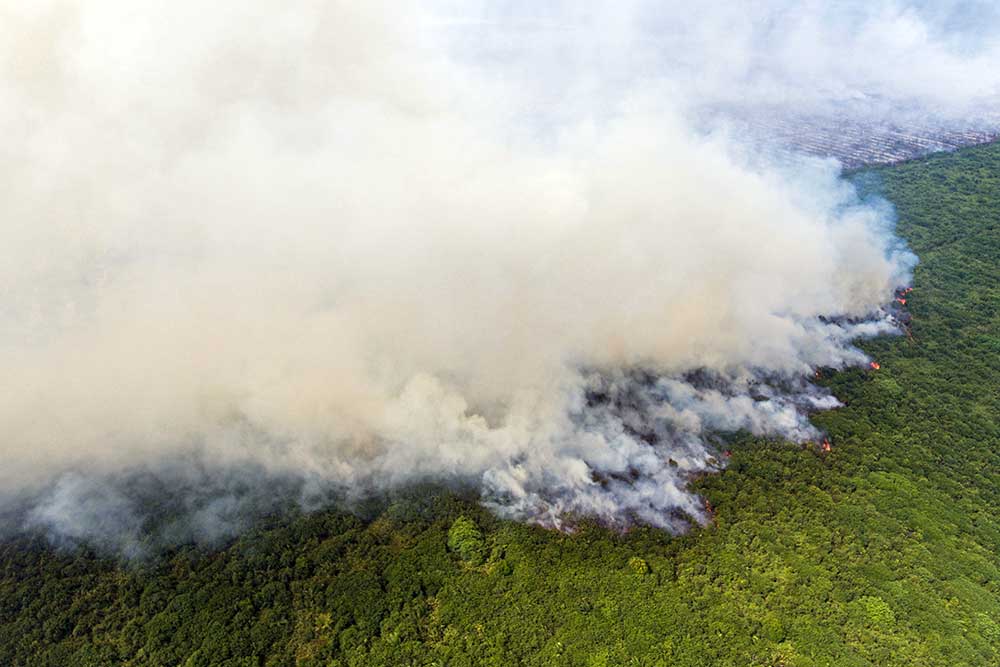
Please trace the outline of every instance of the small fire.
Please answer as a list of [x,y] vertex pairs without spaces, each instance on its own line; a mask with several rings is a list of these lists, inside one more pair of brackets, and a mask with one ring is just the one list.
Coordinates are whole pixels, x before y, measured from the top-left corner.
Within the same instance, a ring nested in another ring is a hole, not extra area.
[[724,457],[729,458],[732,456],[732,451],[730,450],[725,450],[723,453]]
[[879,370],[881,367],[879,363],[874,361],[871,361],[869,365],[872,370]]
[[902,305],[905,305],[907,301],[905,298],[896,298],[895,301]]
[[829,439],[824,439],[821,445],[822,452],[827,453],[831,451],[832,447]]

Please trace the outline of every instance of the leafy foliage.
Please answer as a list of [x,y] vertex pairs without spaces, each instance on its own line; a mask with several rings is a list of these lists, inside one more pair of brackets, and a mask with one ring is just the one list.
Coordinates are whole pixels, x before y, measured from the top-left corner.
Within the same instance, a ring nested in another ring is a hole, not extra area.
[[479,565],[483,560],[485,543],[481,532],[475,523],[463,515],[455,520],[448,532],[448,548],[457,553],[464,560],[473,565]]
[[83,550],[56,552],[40,538],[24,537],[0,543],[0,664],[16,666],[137,665],[166,666],[580,665],[974,666],[1000,664],[1000,236],[1000,144],[855,174],[866,192],[883,194],[898,208],[900,230],[921,258],[910,300],[912,336],[875,339],[864,345],[882,364],[878,372],[851,370],[823,379],[846,404],[844,408],[816,415],[815,422],[831,434],[832,453],[738,436],[725,471],[693,482],[715,509],[714,523],[679,538],[641,527],[621,535],[591,524],[567,535],[498,520],[464,497],[428,489],[386,507],[370,522],[334,511],[277,519],[223,549],[206,553],[187,546],[145,565],[125,567]]

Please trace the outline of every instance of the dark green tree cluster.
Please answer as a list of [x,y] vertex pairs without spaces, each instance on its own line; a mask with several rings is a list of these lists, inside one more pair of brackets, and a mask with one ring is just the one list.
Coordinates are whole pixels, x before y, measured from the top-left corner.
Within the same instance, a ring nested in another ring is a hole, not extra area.
[[863,345],[882,364],[879,371],[851,370],[823,378],[846,407],[814,416],[816,424],[831,434],[832,452],[736,435],[727,469],[693,483],[716,510],[713,523],[678,538],[644,527],[620,534],[586,523],[571,535],[499,520],[467,498],[432,489],[389,504],[369,521],[331,510],[277,519],[219,550],[182,547],[145,563],[124,565],[82,549],[59,552],[35,536],[0,543],[0,665],[58,667],[92,665],[228,667],[568,665],[863,667],[892,665],[966,667],[1000,665],[1000,144],[854,174],[866,193],[883,195],[898,208],[899,231],[921,258],[907,307],[913,315],[911,335],[870,340]]

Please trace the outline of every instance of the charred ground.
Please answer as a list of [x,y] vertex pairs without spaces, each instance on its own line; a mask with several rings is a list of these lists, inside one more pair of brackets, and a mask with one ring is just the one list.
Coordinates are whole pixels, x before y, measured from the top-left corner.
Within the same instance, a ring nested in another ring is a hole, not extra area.
[[885,195],[898,208],[900,233],[921,258],[906,306],[912,336],[874,339],[863,346],[881,365],[877,372],[854,370],[819,377],[846,405],[813,418],[834,442],[831,453],[739,436],[729,443],[728,468],[693,482],[714,510],[714,522],[679,538],[641,527],[622,534],[583,523],[573,535],[497,520],[471,500],[441,491],[416,493],[381,508],[371,520],[336,512],[317,512],[263,526],[220,550],[178,549],[152,560],[123,566],[85,549],[56,550],[40,538],[7,539],[0,547],[0,662],[9,665],[230,665],[921,665],[988,665],[1000,660],[1000,225],[1000,145],[994,144],[853,175],[862,188]]

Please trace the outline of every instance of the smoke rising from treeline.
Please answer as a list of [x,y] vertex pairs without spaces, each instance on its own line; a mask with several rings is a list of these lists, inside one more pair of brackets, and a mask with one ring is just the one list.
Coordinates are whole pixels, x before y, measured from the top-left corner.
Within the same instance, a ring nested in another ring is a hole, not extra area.
[[[499,514],[560,526],[568,515],[588,515],[621,524],[638,520],[679,530],[704,513],[686,478],[709,465],[713,434],[741,429],[801,441],[817,436],[805,414],[836,403],[803,380],[815,368],[865,363],[850,341],[894,329],[881,308],[907,279],[914,260],[893,236],[887,206],[860,200],[832,163],[812,160],[764,167],[743,158],[733,136],[695,133],[688,121],[693,101],[717,102],[696,84],[702,71],[770,97],[763,80],[780,79],[792,94],[817,75],[839,91],[855,82],[836,77],[852,68],[806,40],[777,45],[751,30],[733,45],[726,28],[743,20],[729,11],[657,11],[655,21],[635,25],[648,6],[591,5],[583,34],[605,36],[595,56],[557,27],[576,27],[579,4],[548,10],[555,35],[522,40],[506,27],[494,36],[514,49],[472,49],[456,29],[480,34],[498,19],[524,26],[516,4],[479,9],[317,1],[302,3],[4,3],[0,23],[0,124],[5,138],[0,174],[0,363],[5,370],[0,402],[0,489],[6,497],[33,497],[26,521],[66,540],[89,540],[133,554],[150,528],[151,489],[162,489],[178,522],[157,528],[166,539],[212,541],[241,529],[247,516],[270,511],[268,484],[307,506],[330,492],[349,499],[426,480],[472,484]],[[923,25],[933,61],[917,91],[895,67],[909,52],[894,35],[866,81],[887,97],[923,95],[948,80],[954,99],[973,100],[997,81],[979,62],[995,53],[995,44],[956,46],[925,9],[877,2],[894,27]],[[773,6],[767,36],[792,15],[803,26],[810,15]],[[552,51],[572,59],[558,88],[540,89],[557,78]],[[690,51],[682,75],[668,57]],[[831,29],[855,29],[846,18]],[[854,43],[878,43],[865,32]]]

